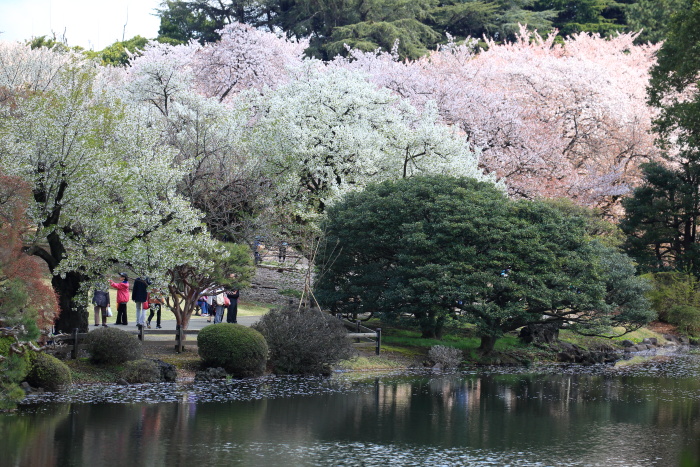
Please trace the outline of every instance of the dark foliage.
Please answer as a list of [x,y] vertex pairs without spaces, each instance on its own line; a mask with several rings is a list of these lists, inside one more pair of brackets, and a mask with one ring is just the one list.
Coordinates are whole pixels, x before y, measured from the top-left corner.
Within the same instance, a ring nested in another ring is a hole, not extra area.
[[504,333],[532,323],[560,321],[583,333],[600,333],[614,325],[634,330],[654,317],[643,295],[648,285],[636,276],[632,260],[611,247],[590,239],[590,229],[586,218],[574,215],[544,202],[512,201],[492,184],[469,179],[433,176],[381,183],[351,194],[328,210],[325,226],[326,246],[319,251],[316,263],[320,265],[315,294],[322,305],[344,313],[378,312],[389,318],[412,316],[420,327],[424,337],[440,337],[444,326],[452,320],[468,321],[476,324],[483,350],[490,351],[496,339]]
[[270,348],[270,361],[276,373],[287,374],[328,374],[331,365],[349,357],[354,353],[349,341],[346,336],[347,331],[338,319],[317,309],[313,309],[289,307],[284,309],[272,310],[261,318],[254,326],[266,339]]

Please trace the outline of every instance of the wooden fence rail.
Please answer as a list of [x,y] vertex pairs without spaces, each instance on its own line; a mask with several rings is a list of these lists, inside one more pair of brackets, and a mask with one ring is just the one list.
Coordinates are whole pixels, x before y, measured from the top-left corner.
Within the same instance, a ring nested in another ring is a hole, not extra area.
[[380,354],[381,346],[381,327],[374,330],[365,326],[358,320],[354,322],[342,317],[340,313],[337,316],[349,331],[346,337],[354,340],[353,344],[356,346],[366,346],[370,345],[375,347],[376,356]]
[[[197,347],[197,339],[185,340],[185,335],[197,335],[200,330],[183,330],[179,329],[171,330],[150,330],[141,328],[138,332],[130,331],[125,331],[132,335],[136,335],[144,346],[159,346],[174,343],[176,352],[183,352],[185,345],[192,347]],[[54,336],[52,340],[56,343],[63,343],[71,353],[71,359],[77,359],[80,350],[84,350],[86,346],[84,343],[88,333],[79,333],[76,328],[71,334],[65,334]],[[173,335],[175,340],[146,340],[146,335]]]

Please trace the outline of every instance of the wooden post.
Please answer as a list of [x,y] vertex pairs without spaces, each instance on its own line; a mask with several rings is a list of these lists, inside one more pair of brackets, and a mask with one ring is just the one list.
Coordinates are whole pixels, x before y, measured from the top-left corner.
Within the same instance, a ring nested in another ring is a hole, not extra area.
[[144,326],[141,326],[139,329],[139,331],[138,336],[139,340],[143,342],[144,338]]
[[376,331],[376,355],[379,355],[380,353],[381,341],[381,328],[377,328]]
[[73,331],[73,347],[71,355],[72,360],[73,359],[77,359],[78,357],[78,334],[79,330],[80,329],[76,328]]

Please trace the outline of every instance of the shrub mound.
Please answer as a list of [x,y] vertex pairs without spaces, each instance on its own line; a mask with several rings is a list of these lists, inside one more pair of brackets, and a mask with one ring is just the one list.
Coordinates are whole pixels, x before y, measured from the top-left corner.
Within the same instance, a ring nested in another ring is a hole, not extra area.
[[50,391],[55,391],[59,389],[63,386],[71,384],[72,381],[71,372],[68,366],[54,356],[42,352],[34,354],[32,361],[32,365],[26,380],[32,387],[41,388]]
[[87,348],[90,355],[90,359],[93,363],[104,364],[118,364],[141,358],[142,354],[142,346],[137,337],[126,332],[112,327],[108,327],[95,330],[89,333],[86,339]]
[[428,353],[429,359],[436,364],[440,364],[444,368],[455,368],[459,366],[463,358],[463,352],[459,349],[441,345],[437,345],[431,347]]
[[259,331],[266,339],[270,348],[270,361],[276,373],[285,374],[328,374],[332,364],[350,357],[354,354],[351,344],[347,338],[347,331],[338,319],[317,309],[304,309],[300,311],[295,308],[289,307],[277,310],[272,310],[261,318],[253,327]]
[[203,328],[199,333],[197,339],[200,356],[205,367],[221,367],[234,376],[241,377],[259,376],[264,373],[268,354],[268,346],[262,334],[255,330],[238,324],[224,323],[218,323]]
[[161,381],[161,370],[157,363],[152,360],[146,359],[139,359],[126,362],[121,376],[129,383],[152,383]]

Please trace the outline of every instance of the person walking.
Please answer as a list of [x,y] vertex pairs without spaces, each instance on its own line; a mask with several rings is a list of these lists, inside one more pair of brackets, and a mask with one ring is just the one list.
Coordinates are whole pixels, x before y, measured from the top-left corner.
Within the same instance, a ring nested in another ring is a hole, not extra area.
[[282,263],[286,262],[287,242],[282,242],[279,247],[278,252],[278,259],[280,263]]
[[106,321],[107,319],[107,308],[110,304],[110,299],[108,291],[99,289],[95,289],[93,294],[92,303],[94,306],[94,314],[95,326],[99,326],[99,318],[101,315],[101,322],[102,326],[107,327]]
[[150,330],[151,326],[151,322],[155,314],[156,317],[156,329],[161,329],[161,310],[163,302],[161,298],[155,297],[149,294],[149,298],[148,302],[150,311],[147,323],[147,326]]
[[226,291],[226,295],[229,300],[229,305],[227,306],[227,310],[226,323],[237,323],[237,306],[238,300],[240,293],[238,289],[234,289],[233,291]]
[[148,299],[148,285],[150,284],[150,280],[146,278],[137,277],[134,282],[132,292],[132,299],[135,303],[136,307],[136,312],[137,328],[140,329],[145,325],[145,312],[143,305]]
[[117,315],[115,324],[120,325],[128,325],[127,316],[127,304],[129,300],[129,290],[128,275],[123,272],[119,274],[123,282],[116,283],[110,279],[110,286],[117,289]]

